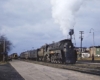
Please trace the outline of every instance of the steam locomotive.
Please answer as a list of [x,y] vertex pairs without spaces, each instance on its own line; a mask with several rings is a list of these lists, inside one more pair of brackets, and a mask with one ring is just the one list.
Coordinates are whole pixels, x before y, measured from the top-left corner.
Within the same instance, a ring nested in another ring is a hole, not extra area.
[[24,52],[23,51],[20,55],[20,58],[29,59],[33,59],[39,61],[49,62],[54,63],[66,63],[75,64],[77,60],[77,53],[72,42],[72,35],[74,34],[74,30],[72,29],[70,29],[69,36],[70,34],[70,39],[66,39],[56,42],[55,42],[51,44],[46,44],[37,49]]
[[31,59],[39,61],[49,62],[54,63],[66,63],[75,64],[77,59],[77,54],[75,50],[74,51],[74,46],[71,40],[72,39],[65,39],[57,42],[55,42],[51,44],[46,44],[37,49],[33,50],[28,50],[30,51],[23,52],[20,54],[20,58],[25,59]]

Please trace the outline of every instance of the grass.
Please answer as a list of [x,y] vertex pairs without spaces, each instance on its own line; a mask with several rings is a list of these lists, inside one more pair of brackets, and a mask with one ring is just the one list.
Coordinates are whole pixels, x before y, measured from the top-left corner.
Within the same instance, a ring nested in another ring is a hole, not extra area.
[[6,64],[7,62],[0,61],[0,65]]

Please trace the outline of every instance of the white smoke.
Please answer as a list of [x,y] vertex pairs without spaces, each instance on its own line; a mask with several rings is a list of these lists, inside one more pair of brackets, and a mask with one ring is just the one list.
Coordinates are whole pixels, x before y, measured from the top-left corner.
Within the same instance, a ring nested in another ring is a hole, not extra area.
[[60,28],[65,36],[68,34],[70,28],[71,30],[75,24],[75,15],[76,13],[80,8],[84,1],[85,0],[51,0],[52,8],[52,17],[54,18],[55,22],[59,24],[60,26]]

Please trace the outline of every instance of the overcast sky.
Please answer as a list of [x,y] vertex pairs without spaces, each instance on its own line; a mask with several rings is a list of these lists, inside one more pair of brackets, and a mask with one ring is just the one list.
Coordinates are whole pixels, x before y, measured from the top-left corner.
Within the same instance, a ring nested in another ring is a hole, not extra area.
[[[20,53],[23,51],[30,50],[34,48],[35,49],[40,47],[46,43],[52,43],[52,41],[59,41],[68,37],[64,35],[60,28],[60,25],[56,23],[55,22],[52,16],[52,9],[51,0],[0,0],[0,34],[5,34],[8,39],[12,42],[14,47],[10,53],[11,53],[15,52]],[[75,18],[75,23],[76,23],[74,27],[75,31],[75,34],[76,46],[80,46],[80,42],[79,35],[80,37],[79,31],[84,31],[83,37],[84,36],[83,42],[83,46],[84,46],[88,47],[93,45],[93,39],[92,33],[89,33],[91,28],[95,29],[94,30],[95,36],[95,45],[100,45],[99,39],[100,40],[99,34],[100,30],[100,0],[85,0],[85,1],[81,6],[79,10],[77,12]],[[74,39],[73,42],[75,42]],[[65,0],[67,1],[69,0]]]

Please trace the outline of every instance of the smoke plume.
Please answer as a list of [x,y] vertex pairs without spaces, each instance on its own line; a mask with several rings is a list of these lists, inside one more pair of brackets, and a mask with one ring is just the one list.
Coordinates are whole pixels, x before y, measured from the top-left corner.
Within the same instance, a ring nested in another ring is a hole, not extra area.
[[69,29],[72,29],[75,24],[75,15],[76,13],[80,8],[84,1],[85,0],[51,0],[52,8],[52,17],[54,18],[55,22],[59,24],[60,26],[60,28],[64,35],[67,35],[69,31]]

